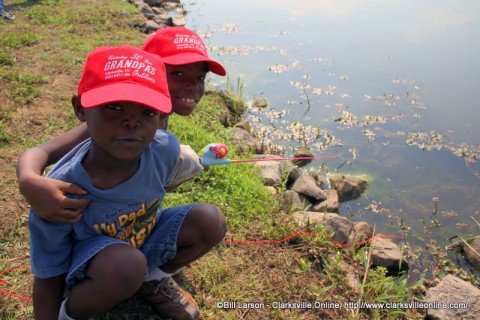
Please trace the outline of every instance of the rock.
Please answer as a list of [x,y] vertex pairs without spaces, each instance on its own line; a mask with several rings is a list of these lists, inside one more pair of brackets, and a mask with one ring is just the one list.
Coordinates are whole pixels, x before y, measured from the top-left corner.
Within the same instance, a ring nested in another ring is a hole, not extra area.
[[332,239],[336,242],[340,244],[344,244],[348,243],[351,233],[353,229],[353,224],[346,218],[339,215],[335,213],[323,213],[308,211],[301,211],[294,213],[293,217],[302,229],[311,225],[319,224],[323,225],[327,228],[329,232],[333,233]]
[[307,175],[303,175],[296,179],[291,188],[291,190],[295,191],[304,195],[310,198],[312,198],[318,201],[327,199],[327,193],[323,190],[317,185],[315,179]]
[[163,10],[161,8],[155,7],[151,7],[151,8],[153,12],[156,16],[158,18],[160,18],[164,20],[168,19],[168,17],[170,17],[168,13],[167,13]]
[[227,89],[221,89],[220,91],[219,89],[219,94],[223,99],[227,108],[228,108],[232,115],[239,117],[240,116],[245,112],[245,106],[243,100],[238,96],[231,91]]
[[168,11],[174,10],[178,8],[180,4],[180,0],[169,0],[167,1],[159,1],[161,2],[161,6],[167,10],[170,10]]
[[138,7],[143,4],[146,3],[142,0],[129,0],[129,2],[133,4],[137,7]]
[[232,127],[240,121],[242,120],[242,116],[245,111],[244,103],[242,99],[231,91],[227,89],[219,89],[215,90],[215,94],[220,98],[222,102],[218,105],[222,105],[220,115],[220,123],[225,127]]
[[383,238],[381,234],[376,235],[371,243],[371,262],[373,267],[380,266],[387,268],[388,270],[396,273],[404,270],[408,269],[408,264],[403,257],[400,249],[398,245],[391,240],[387,238]]
[[152,9],[149,5],[145,4],[140,4],[139,7],[140,11],[147,19],[151,19],[155,17],[155,15]]
[[150,6],[160,6],[162,4],[163,0],[144,0],[145,3]]
[[[282,169],[282,175],[283,177],[287,177],[286,187],[287,189],[291,189],[291,188],[294,183],[302,174],[299,169],[298,167],[294,166],[292,162],[290,161],[281,161],[282,165],[281,167]],[[275,156],[273,157],[281,158],[283,158],[279,156]]]
[[152,33],[161,28],[163,28],[163,26],[159,24],[152,20],[149,20],[145,22],[144,29],[146,33]]
[[347,176],[341,175],[343,176],[334,176],[330,178],[330,183],[332,188],[336,189],[342,202],[352,200],[360,197],[365,190],[368,184],[368,182],[365,178],[352,176]]
[[272,195],[276,195],[277,193],[277,191],[275,187],[271,186],[265,186],[265,187]]
[[186,24],[186,20],[185,16],[181,15],[178,15],[178,16],[172,19],[172,25],[175,26],[185,26]]
[[276,161],[262,161],[254,164],[259,169],[260,173],[265,185],[270,186],[277,186],[281,185],[282,181],[282,175],[280,163]]
[[352,289],[358,292],[359,292],[361,288],[361,284],[360,277],[358,273],[358,269],[353,266],[342,261],[340,264],[341,269],[344,271],[345,277],[347,281],[347,282]]
[[[279,161],[271,160],[273,161],[266,160],[268,161],[260,161],[255,163],[255,166],[260,170],[260,174],[263,179],[265,184],[271,186],[279,186],[283,185],[284,181],[284,177],[288,177],[293,173],[289,170],[294,167],[286,161]],[[279,158],[274,155],[255,155],[254,158],[256,159],[275,158]]]
[[167,26],[171,26],[172,24],[172,18],[168,16],[165,18],[161,16],[163,15],[156,15],[155,17],[150,20],[147,21],[153,21],[159,25],[163,28]]
[[154,13],[156,14],[156,18],[153,20],[157,20],[162,21],[165,23],[171,20],[171,16],[166,12],[158,8],[153,8]]
[[247,131],[240,128],[230,128],[229,130],[232,135],[233,135],[232,140],[232,144],[236,146],[240,152],[252,151],[256,149],[256,140]]
[[312,210],[312,211],[319,212],[333,212],[338,213],[339,211],[339,197],[337,191],[333,189],[330,189],[326,190],[327,199],[325,200],[313,205]]
[[307,197],[303,195],[292,190],[286,190],[283,194],[283,196],[284,204],[289,208],[294,211],[307,209],[311,204]]
[[[294,153],[294,157],[300,158],[303,157],[310,157],[314,156],[314,155],[310,149],[310,148],[306,146],[302,146],[297,148]],[[293,163],[298,166],[301,167],[306,165],[312,161],[313,160],[294,160]]]
[[432,307],[427,309],[427,314],[426,319],[442,320],[453,319],[473,320],[479,318],[480,310],[480,290],[472,284],[452,275],[448,275],[436,286],[429,289],[426,294],[426,302],[435,306],[441,303],[441,307],[436,308]]
[[307,175],[311,176],[315,180],[317,184],[321,184],[322,182],[322,178],[321,178],[319,173],[317,171],[313,170],[308,170],[307,173]]
[[352,235],[353,236],[352,243],[364,242],[365,241],[371,238],[373,234],[373,228],[365,222],[359,221],[361,222],[355,222],[354,225],[354,231]]
[[243,120],[234,125],[234,127],[240,128],[250,133],[251,133],[251,128],[250,124],[247,121]]
[[262,97],[256,99],[252,102],[252,106],[256,107],[257,108],[262,109],[267,108],[269,104],[268,100]]
[[478,272],[480,272],[480,238],[479,236],[468,239],[465,244],[465,242],[460,242],[460,245],[463,253],[466,259],[473,268]]
[[130,0],[128,1],[139,8],[139,10],[147,20],[143,26],[146,33],[152,33],[161,28],[168,26],[184,26],[186,23],[185,17],[186,11],[184,11],[180,1],[174,0],[170,1],[156,0]]
[[460,237],[456,236],[448,240],[457,239],[458,241],[452,243],[447,246],[445,250],[452,252],[456,255],[460,255],[463,257],[457,257],[457,259],[461,259],[465,264],[463,266],[468,269],[470,269],[470,272],[480,272],[480,237],[478,236],[465,240]]

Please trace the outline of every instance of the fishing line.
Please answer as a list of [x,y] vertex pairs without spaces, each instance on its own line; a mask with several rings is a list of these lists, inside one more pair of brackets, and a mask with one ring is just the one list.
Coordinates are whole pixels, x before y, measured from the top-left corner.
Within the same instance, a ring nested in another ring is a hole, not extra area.
[[226,157],[229,151],[227,146],[223,144],[217,143],[211,143],[202,149],[200,153],[200,162],[203,166],[222,165],[228,165],[234,163],[263,162],[261,161],[285,161],[292,160],[290,161],[301,160],[328,159],[332,159],[341,158],[341,156],[331,155],[316,156],[298,157],[272,157],[252,159],[227,159]]
[[[0,295],[4,295],[14,297],[31,303],[32,299],[22,296],[10,291],[0,291]],[[1,272],[0,271],[0,276],[16,270],[27,270],[30,268],[26,266],[17,266],[10,268],[6,269]],[[9,282],[8,281],[0,277],[0,283],[5,285]]]
[[[314,237],[325,235],[323,234],[310,232],[305,230],[300,230],[291,235],[279,240],[258,240],[254,241],[250,240],[225,240],[221,242],[228,244],[246,244],[250,245],[269,244],[279,244],[301,235],[308,235]],[[348,244],[343,244],[339,242],[332,238],[328,239],[333,243],[339,247],[343,248],[351,246],[360,246],[370,242],[376,237],[388,239],[390,238],[404,239],[404,236],[392,235],[375,235],[365,240],[354,243]],[[32,299],[23,296],[10,291],[0,291],[0,295],[5,295],[20,299],[28,302],[32,304]],[[0,275],[8,273],[15,270],[26,270],[30,268],[26,266],[17,266],[10,268],[6,269],[0,273]],[[7,280],[0,278],[0,283],[7,284],[8,282]]]
[[[246,244],[250,245],[267,244],[279,244],[287,241],[300,235],[308,235],[314,237],[325,235],[323,234],[310,232],[305,230],[300,230],[291,235],[279,240],[235,240],[224,240],[223,243],[228,244]],[[390,235],[375,235],[363,241],[359,241],[355,243],[341,243],[332,238],[328,239],[333,243],[339,247],[342,248],[353,246],[360,246],[370,242],[376,237],[380,238],[389,239],[394,239],[392,238],[400,239],[404,239],[406,236]]]

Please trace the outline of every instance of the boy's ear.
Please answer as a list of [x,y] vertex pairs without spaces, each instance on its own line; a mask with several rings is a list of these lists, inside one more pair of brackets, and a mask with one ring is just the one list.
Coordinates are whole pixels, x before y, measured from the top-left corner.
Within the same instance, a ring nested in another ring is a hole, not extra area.
[[80,96],[76,95],[74,95],[71,100],[72,106],[74,110],[74,112],[76,116],[81,122],[85,122],[86,121],[85,114],[85,110],[81,104],[81,101]]

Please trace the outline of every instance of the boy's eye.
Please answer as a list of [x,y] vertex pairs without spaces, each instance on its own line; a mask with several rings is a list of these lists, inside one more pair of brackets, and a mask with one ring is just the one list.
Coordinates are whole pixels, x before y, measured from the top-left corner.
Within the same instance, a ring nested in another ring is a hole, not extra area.
[[147,110],[143,113],[147,116],[155,116],[159,114],[159,112],[152,110]]
[[113,110],[119,111],[123,109],[121,105],[119,104],[118,104],[112,103],[114,104],[110,104],[106,105],[106,108]]
[[173,71],[172,74],[176,76],[182,76],[185,74],[183,72],[179,71]]

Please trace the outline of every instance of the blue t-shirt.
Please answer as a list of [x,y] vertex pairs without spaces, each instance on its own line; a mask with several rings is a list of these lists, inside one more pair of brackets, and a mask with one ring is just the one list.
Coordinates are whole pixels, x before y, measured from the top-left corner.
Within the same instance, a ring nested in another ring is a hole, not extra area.
[[180,150],[178,141],[174,136],[164,130],[158,130],[152,143],[142,153],[138,170],[130,179],[108,190],[100,190],[94,187],[90,178],[82,166],[81,161],[90,149],[91,143],[89,139],[83,142],[73,149],[56,164],[49,173],[49,177],[76,184],[89,192],[84,196],[70,196],[77,198],[87,198],[92,200],[88,207],[84,209],[83,217],[79,222],[72,224],[51,223],[38,217],[32,209],[30,213],[29,224],[31,243],[32,270],[35,275],[41,277],[52,277],[68,271],[72,247],[76,242],[100,235],[111,237],[130,244],[135,247],[140,247],[148,236],[159,217],[162,210],[162,202],[166,192],[164,186],[176,166]]

